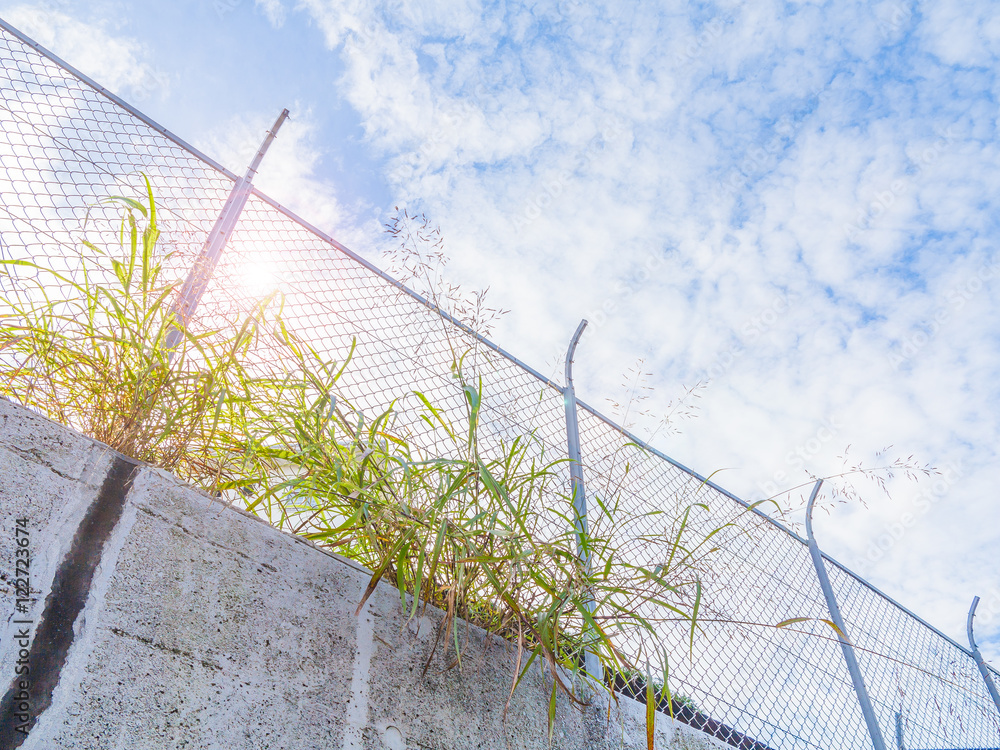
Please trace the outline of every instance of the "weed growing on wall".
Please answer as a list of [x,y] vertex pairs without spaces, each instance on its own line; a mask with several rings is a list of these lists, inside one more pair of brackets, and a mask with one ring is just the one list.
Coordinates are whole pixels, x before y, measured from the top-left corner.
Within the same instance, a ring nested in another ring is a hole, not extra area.
[[[580,699],[571,673],[603,689],[605,681],[579,672],[584,652],[595,654],[608,674],[635,669],[636,658],[666,665],[665,656],[644,644],[655,643],[655,618],[641,614],[651,607],[690,624],[692,638],[702,600],[697,565],[704,550],[704,534],[689,545],[687,528],[694,506],[644,514],[670,532],[668,557],[648,567],[622,557],[610,534],[615,525],[637,520],[622,513],[614,497],[598,498],[602,518],[582,541],[592,560],[589,567],[581,562],[563,475],[564,461],[550,458],[530,431],[486,453],[480,445],[483,385],[475,376],[474,351],[459,335],[451,339],[454,387],[461,394],[465,412],[449,415],[421,393],[414,393],[427,424],[441,436],[441,453],[429,454],[393,429],[393,404],[369,420],[338,393],[337,382],[345,366],[323,361],[286,326],[277,295],[262,301],[240,319],[196,332],[180,328],[172,306],[181,281],[166,279],[154,197],[147,181],[143,200],[116,196],[107,200],[123,208],[118,247],[104,248],[83,240],[77,268],[68,272],[25,260],[0,260],[0,281],[13,291],[0,304],[0,394],[95,438],[126,455],[169,470],[264,517],[279,528],[304,536],[363,564],[373,571],[365,599],[380,581],[392,582],[412,616],[431,603],[447,613],[436,644],[461,665],[464,619],[515,641],[519,653],[513,688],[536,660],[547,664],[553,680],[550,720],[559,691]],[[280,375],[260,366],[262,349],[285,366]],[[483,309],[479,297],[459,313],[480,322]],[[168,349],[166,335],[178,327],[181,342]],[[434,305],[444,305],[451,291],[430,297]]]
[[[423,220],[402,213],[388,228],[400,244],[397,260],[422,285],[430,306],[450,312],[466,331],[441,319],[452,362],[452,385],[462,407],[446,410],[419,391],[406,395],[436,438],[432,452],[395,426],[396,403],[368,415],[354,408],[337,383],[352,360],[337,364],[323,360],[285,322],[278,293],[260,301],[236,319],[202,318],[196,330],[182,327],[172,308],[181,282],[166,278],[154,197],[147,180],[144,198],[109,197],[123,211],[117,246],[105,247],[83,240],[76,268],[64,271],[26,260],[0,259],[0,286],[13,291],[0,299],[0,394],[91,436],[126,455],[169,470],[289,531],[359,562],[373,572],[358,609],[381,581],[395,586],[411,618],[433,604],[446,613],[427,663],[438,653],[460,668],[468,622],[515,642],[518,654],[511,692],[536,662],[544,663],[551,678],[550,732],[559,693],[581,701],[580,683],[610,691],[643,675],[650,743],[656,706],[699,713],[690,699],[669,694],[669,658],[657,628],[682,626],[692,650],[700,621],[720,615],[703,598],[703,582],[731,523],[714,527],[707,506],[682,496],[665,498],[660,508],[627,511],[620,492],[632,467],[615,457],[617,483],[590,494],[594,512],[589,531],[577,537],[564,460],[550,455],[528,425],[523,434],[483,445],[484,394],[478,337],[466,335],[496,318],[479,294],[463,299],[419,253],[423,243],[440,251],[440,236]],[[585,653],[598,659],[598,675],[582,671]],[[174,329],[182,333],[176,345],[165,343]]]
[[[373,571],[364,599],[384,580],[397,587],[403,607],[414,617],[429,603],[440,607],[446,614],[436,646],[452,653],[455,665],[461,665],[464,620],[511,639],[519,648],[514,686],[536,660],[547,664],[553,677],[553,696],[559,691],[576,696],[573,684],[562,675],[577,672],[584,652],[595,653],[607,674],[636,670],[636,658],[664,665],[663,656],[652,647],[658,615],[689,622],[693,636],[702,594],[697,569],[707,551],[704,534],[689,540],[687,522],[695,507],[684,508],[678,519],[661,510],[627,516],[616,503],[599,500],[605,523],[595,524],[583,541],[592,559],[588,568],[577,553],[570,498],[562,492],[561,460],[547,460],[530,434],[515,439],[487,457],[480,448],[479,427],[483,395],[481,384],[468,382],[457,365],[454,383],[465,395],[465,413],[453,419],[420,394],[427,420],[448,436],[447,456],[428,455],[391,431],[391,410],[368,422],[325,395],[293,414],[273,414],[274,429],[259,438],[254,459],[272,466],[272,476],[287,476],[247,502],[247,509],[267,517],[273,523],[355,559]],[[639,520],[644,527],[665,524],[674,530],[667,558],[652,565],[640,565],[618,553],[623,540],[611,531]],[[283,429],[289,419],[297,424],[294,433]]]
[[265,338],[294,357],[298,351],[280,323],[280,302],[272,298],[259,303],[250,313],[219,330],[185,331],[179,343],[169,350],[164,339],[177,324],[171,305],[181,282],[166,280],[163,269],[168,255],[160,248],[156,204],[147,179],[144,200],[114,196],[107,201],[123,208],[118,247],[103,248],[83,239],[76,269],[60,270],[30,261],[0,258],[0,283],[13,291],[0,300],[0,394],[98,440],[128,456],[168,469],[187,480],[210,491],[247,470],[245,457],[228,450],[233,436],[251,431],[246,404],[258,400],[289,398],[289,385],[252,371],[246,363]]

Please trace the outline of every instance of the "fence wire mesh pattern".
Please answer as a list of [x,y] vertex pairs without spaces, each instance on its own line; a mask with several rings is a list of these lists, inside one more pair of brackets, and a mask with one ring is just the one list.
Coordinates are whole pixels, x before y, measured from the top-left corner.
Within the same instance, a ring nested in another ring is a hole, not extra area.
[[[587,492],[599,496],[619,495],[622,513],[701,500],[712,510],[695,521],[708,529],[731,523],[704,579],[706,608],[691,650],[688,625],[662,620],[658,634],[669,655],[674,690],[695,702],[688,719],[741,748],[864,748],[872,746],[835,631],[815,620],[780,629],[772,626],[788,618],[830,618],[807,546],[799,537],[747,508],[732,496],[647,447],[583,403],[578,411]],[[406,289],[255,190],[245,207],[199,309],[199,316],[232,317],[254,305],[256,276],[276,279],[285,296],[285,313],[297,332],[323,355],[342,361],[354,345],[353,359],[339,384],[355,408],[375,413],[397,399],[400,423],[419,440],[434,441],[406,395],[419,390],[444,409],[462,407],[452,374],[452,343],[479,349],[474,363],[485,394],[482,428],[485,450],[530,432],[549,458],[567,457],[564,392],[442,316]],[[119,209],[98,202],[110,194],[137,194],[147,174],[156,195],[175,273],[183,273],[197,256],[232,190],[236,176],[193,150],[8,28],[0,31],[2,105],[0,117],[0,255],[71,271],[78,262],[83,221],[110,235]],[[826,562],[887,746],[911,749],[1000,747],[1000,718],[969,651],[951,641],[833,561]],[[647,563],[659,553],[653,540],[661,528],[621,529],[634,543],[622,553]],[[593,512],[591,524],[619,522]]]

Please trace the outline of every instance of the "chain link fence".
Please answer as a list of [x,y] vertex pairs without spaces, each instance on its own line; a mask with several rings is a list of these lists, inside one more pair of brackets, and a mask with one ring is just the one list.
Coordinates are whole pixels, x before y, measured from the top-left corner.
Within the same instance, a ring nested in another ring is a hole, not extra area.
[[[686,698],[681,717],[735,746],[748,749],[865,748],[873,747],[835,631],[816,619],[777,629],[774,625],[790,618],[830,618],[805,540],[641,442],[591,408],[580,403],[579,420],[587,491],[600,497],[618,493],[625,513],[704,501],[711,510],[695,521],[707,529],[731,523],[704,581],[707,608],[691,650],[687,624],[662,621],[658,630],[669,655],[673,689]],[[288,322],[322,355],[341,362],[355,346],[352,362],[339,384],[355,408],[377,414],[396,399],[400,423],[416,440],[433,441],[408,393],[419,390],[442,409],[463,407],[451,370],[453,346],[477,349],[474,375],[483,379],[482,445],[487,450],[531,432],[548,459],[567,458],[563,389],[440,312],[425,300],[254,189],[199,308],[199,316],[231,318],[249,309],[262,294],[260,278],[282,289]],[[133,195],[142,190],[144,173],[152,182],[174,274],[181,277],[196,259],[237,178],[7,26],[0,23],[0,134],[0,255],[70,271],[79,263],[81,227],[89,222],[88,237],[104,231],[109,242],[119,209],[99,202],[109,194]],[[1000,715],[968,650],[947,638],[829,558],[826,565],[888,748],[1000,748]],[[620,530],[633,544],[621,552],[646,562],[656,559],[655,528]],[[591,504],[592,524],[603,521]]]

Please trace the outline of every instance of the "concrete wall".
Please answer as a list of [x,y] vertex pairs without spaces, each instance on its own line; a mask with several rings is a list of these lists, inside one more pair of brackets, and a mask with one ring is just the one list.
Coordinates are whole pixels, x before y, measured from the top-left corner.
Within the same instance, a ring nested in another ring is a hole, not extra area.
[[[161,471],[128,462],[105,447],[0,399],[0,695],[0,750],[18,746],[28,749],[208,748],[223,750],[278,748],[371,748],[443,750],[455,748],[547,748],[547,708],[552,682],[539,667],[518,688],[504,717],[514,657],[506,643],[470,626],[462,668],[449,669],[441,647],[429,661],[440,611],[407,623],[394,588],[380,586],[359,618],[353,614],[369,577],[363,569],[222,504]],[[624,698],[610,710],[601,697],[582,710],[560,697],[553,748],[645,748],[644,707]],[[656,748],[723,748],[728,746],[660,715],[657,723]],[[19,548],[30,551],[30,601],[19,600],[15,581]],[[18,519],[27,519],[27,533],[18,530]],[[28,694],[29,715],[21,715]]]

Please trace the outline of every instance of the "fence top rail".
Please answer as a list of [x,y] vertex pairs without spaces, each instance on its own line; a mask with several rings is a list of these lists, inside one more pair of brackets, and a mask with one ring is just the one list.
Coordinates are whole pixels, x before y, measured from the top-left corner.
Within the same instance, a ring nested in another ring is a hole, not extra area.
[[[482,344],[532,375],[543,384],[562,393],[566,389],[456,318],[425,297],[393,277],[280,203],[253,187],[252,193],[338,251],[432,311]],[[238,175],[155,121],[5,21],[0,17],[0,28],[30,47],[183,149],[232,180],[238,180]],[[583,401],[578,401],[579,406],[635,444],[735,502],[803,544],[807,543],[799,534],[736,495],[665,454]],[[823,558],[867,588],[914,619],[970,657],[972,652],[832,557],[822,552]],[[987,664],[991,672],[1000,676],[1000,672]]]

